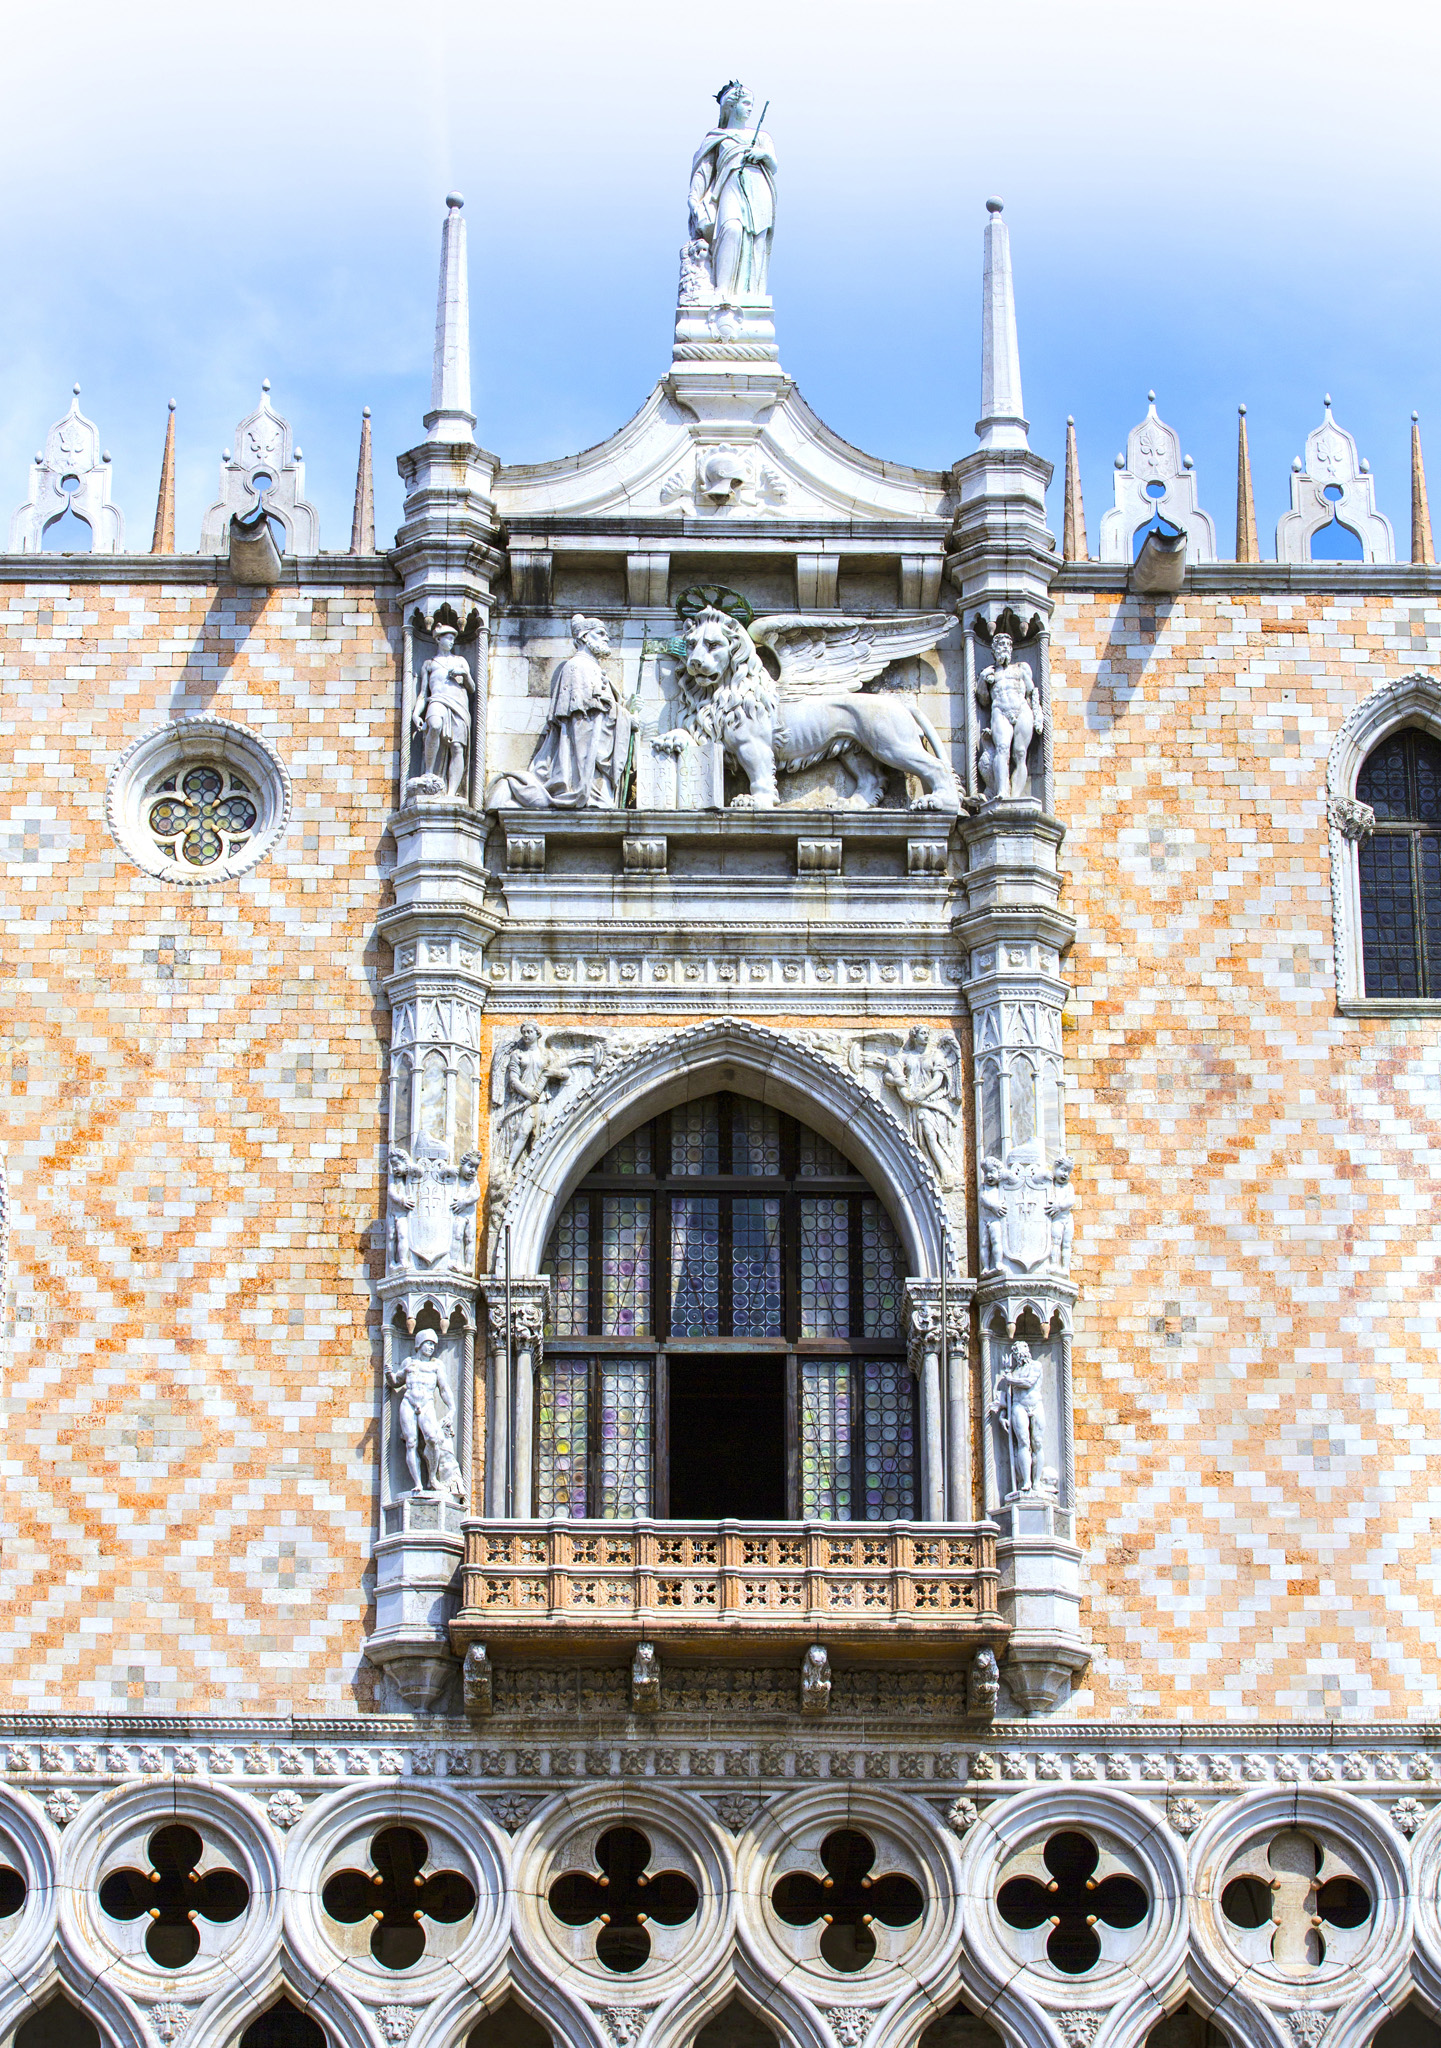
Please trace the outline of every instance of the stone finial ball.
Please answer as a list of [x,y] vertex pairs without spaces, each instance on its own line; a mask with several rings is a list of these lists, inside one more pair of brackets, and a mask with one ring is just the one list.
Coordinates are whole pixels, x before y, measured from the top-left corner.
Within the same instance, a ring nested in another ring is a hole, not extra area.
[[461,209],[464,204],[463,196],[457,192],[447,193],[446,202],[448,209]]
[[1001,198],[993,196],[987,199],[986,204],[988,212],[999,215],[1003,210],[1003,202]]

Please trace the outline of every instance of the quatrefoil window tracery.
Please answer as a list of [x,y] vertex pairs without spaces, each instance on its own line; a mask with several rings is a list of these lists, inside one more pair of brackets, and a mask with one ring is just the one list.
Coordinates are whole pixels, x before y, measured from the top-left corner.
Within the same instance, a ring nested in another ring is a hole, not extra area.
[[1267,1929],[1270,1959],[1284,1972],[1300,1974],[1320,1967],[1327,1957],[1327,1930],[1348,1933],[1363,1927],[1372,1915],[1371,1893],[1311,1836],[1300,1829],[1285,1829],[1272,1838],[1265,1855],[1266,1877],[1253,1868],[1233,1876],[1222,1891],[1221,1910],[1233,1927],[1246,1931]]
[[874,1920],[895,1928],[913,1925],[921,1916],[925,1903],[919,1886],[909,1877],[896,1872],[872,1877],[877,1852],[869,1837],[854,1829],[839,1829],[828,1834],[820,1845],[820,1859],[826,1874],[821,1879],[808,1872],[790,1872],[778,1881],[772,1895],[773,1908],[783,1921],[798,1928],[825,1921],[819,1947],[824,1961],[837,1971],[854,1972],[865,1968],[874,1958],[877,1945],[871,1927]]
[[650,1919],[664,1926],[677,1926],[694,1916],[699,1904],[699,1893],[692,1880],[676,1870],[646,1874],[653,1850],[649,1839],[638,1829],[621,1825],[603,1832],[594,1851],[601,1875],[573,1871],[555,1879],[548,1894],[550,1909],[565,1926],[582,1927],[600,1921],[596,1944],[596,1957],[604,1967],[619,1974],[639,1970],[649,1957],[651,1942],[644,1923]]
[[152,1961],[167,1969],[181,1969],[193,1959],[201,1946],[196,1916],[217,1923],[231,1923],[247,1909],[250,1897],[248,1882],[237,1871],[221,1866],[200,1874],[197,1868],[205,1847],[201,1836],[194,1828],[178,1822],[162,1827],[150,1838],[147,1851],[151,1867],[147,1872],[131,1866],[108,1874],[99,1887],[100,1908],[113,1919],[131,1921],[148,1914],[151,1923],[145,1935],[145,1948]]
[[21,1872],[8,1865],[0,1865],[0,1919],[6,1919],[18,1914],[24,1904],[28,1891],[26,1879]]
[[430,1853],[428,1839],[415,1827],[393,1826],[379,1831],[370,1844],[371,1872],[348,1868],[331,1875],[322,1888],[322,1906],[331,1919],[351,1925],[370,1917],[375,1921],[369,1941],[372,1957],[385,1968],[401,1971],[419,1961],[426,1948],[425,1918],[451,1926],[475,1910],[476,1892],[469,1879],[455,1870],[423,1873]]
[[182,866],[206,867],[237,852],[250,839],[259,818],[251,786],[230,767],[205,763],[181,771],[160,782],[148,810],[148,825],[159,851]]
[[1102,1945],[1096,1929],[1098,1923],[1118,1929],[1136,1927],[1148,1913],[1151,1901],[1145,1888],[1137,1879],[1117,1872],[1097,1880],[1100,1851],[1091,1839],[1078,1831],[1065,1831],[1048,1838],[1041,1858],[1050,1878],[1047,1883],[1029,1875],[1013,1877],[1001,1885],[996,1902],[1000,1915],[1012,1928],[1033,1930],[1049,1922],[1052,1929],[1046,1940],[1046,1954],[1054,1968],[1074,1976],[1088,1972],[1101,1959]]

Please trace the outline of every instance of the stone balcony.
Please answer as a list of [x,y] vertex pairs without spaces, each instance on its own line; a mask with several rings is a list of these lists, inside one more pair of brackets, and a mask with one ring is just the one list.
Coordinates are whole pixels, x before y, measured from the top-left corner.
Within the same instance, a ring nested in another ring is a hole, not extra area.
[[790,1522],[508,1521],[466,1521],[462,1599],[450,1631],[457,1650],[479,1641],[494,1649],[618,1651],[642,1640],[708,1654],[799,1651],[814,1642],[871,1660],[955,1659],[986,1645],[1002,1652],[1009,1632],[997,1611],[996,1531],[991,1524]]

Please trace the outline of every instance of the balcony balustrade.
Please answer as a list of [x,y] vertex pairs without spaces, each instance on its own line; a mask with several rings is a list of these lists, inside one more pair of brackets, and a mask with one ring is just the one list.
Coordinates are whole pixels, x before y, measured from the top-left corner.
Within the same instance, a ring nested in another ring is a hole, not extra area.
[[988,1643],[999,1650],[1009,1632],[997,1613],[996,1532],[992,1524],[803,1522],[509,1521],[466,1521],[462,1603],[450,1630],[457,1649],[481,1640],[494,1647],[599,1650],[642,1639],[715,1654],[727,1646],[789,1648],[819,1640],[845,1650],[907,1659],[930,1653],[952,1658]]

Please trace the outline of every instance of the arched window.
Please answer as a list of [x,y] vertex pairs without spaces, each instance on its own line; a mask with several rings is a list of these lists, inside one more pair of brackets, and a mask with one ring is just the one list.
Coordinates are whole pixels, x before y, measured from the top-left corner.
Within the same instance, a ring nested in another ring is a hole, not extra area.
[[666,1112],[622,1139],[584,1180],[557,1220],[543,1266],[553,1282],[545,1360],[537,1379],[535,1514],[549,1516],[881,1520],[908,1518],[915,1513],[917,1429],[902,1326],[904,1264],[898,1239],[881,1202],[838,1149],[793,1119],[746,1098],[721,1093]]
[[1441,743],[1423,731],[1410,727],[1392,733],[1368,756],[1356,780],[1356,799],[1374,809],[1376,827],[1358,848],[1358,861],[1365,996],[1441,998]]
[[65,1998],[57,1995],[16,2028],[12,2048],[101,2048],[101,2036],[93,2021]]

